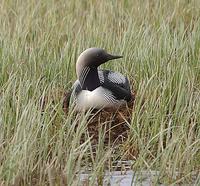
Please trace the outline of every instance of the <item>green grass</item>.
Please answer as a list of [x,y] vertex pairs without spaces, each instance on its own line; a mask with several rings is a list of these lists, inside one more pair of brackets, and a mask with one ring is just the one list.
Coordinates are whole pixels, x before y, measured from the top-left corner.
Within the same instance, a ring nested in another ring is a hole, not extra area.
[[[0,118],[0,184],[5,185],[78,185],[78,179],[77,174],[79,170],[88,167],[84,163],[86,154],[91,157],[92,179],[89,184],[94,186],[95,178],[101,176],[104,165],[110,157],[112,149],[105,149],[100,138],[97,148],[98,156],[93,156],[90,138],[80,147],[80,137],[86,130],[86,115],[74,115],[73,110],[66,116],[62,109],[62,92],[69,89],[76,78],[75,69],[75,63],[78,56],[84,49],[95,46],[104,48],[112,53],[123,54],[123,60],[108,63],[103,67],[115,70],[127,75],[134,83],[134,88],[137,92],[136,100],[130,125],[130,133],[128,143],[136,145],[139,150],[139,154],[133,166],[133,171],[148,170],[155,170],[160,171],[159,181],[166,184],[191,184],[192,175],[196,174],[196,184],[200,184],[200,177],[198,173],[200,169],[200,18],[200,0],[170,0],[166,1],[148,0],[97,1],[59,0],[19,0],[15,1],[9,0],[1,0],[0,5]],[[46,103],[45,112],[41,114],[40,100],[49,97]],[[75,127],[78,122],[79,126],[75,132]],[[176,171],[178,176],[174,177]]]

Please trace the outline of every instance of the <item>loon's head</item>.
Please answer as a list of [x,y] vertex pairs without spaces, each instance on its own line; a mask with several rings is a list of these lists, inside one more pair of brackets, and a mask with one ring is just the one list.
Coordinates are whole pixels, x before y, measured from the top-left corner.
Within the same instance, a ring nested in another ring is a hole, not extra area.
[[103,49],[99,48],[89,48],[82,52],[78,58],[76,65],[76,71],[78,78],[81,74],[82,70],[86,67],[92,68],[96,68],[102,64],[110,60],[121,58],[124,56],[114,55],[112,55],[108,53]]

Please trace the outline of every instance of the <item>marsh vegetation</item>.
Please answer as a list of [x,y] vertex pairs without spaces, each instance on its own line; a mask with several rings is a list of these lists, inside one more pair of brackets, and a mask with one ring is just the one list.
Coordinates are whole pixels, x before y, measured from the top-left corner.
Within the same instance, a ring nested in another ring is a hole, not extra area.
[[129,128],[128,139],[121,145],[117,155],[121,157],[134,147],[138,152],[131,169],[135,171],[150,170],[159,171],[159,175],[153,184],[162,183],[167,184],[200,184],[200,57],[200,1],[172,0],[165,1],[147,0],[125,0],[117,1],[97,0],[93,1],[63,0],[16,0],[1,0],[0,5],[0,156],[0,185],[78,185],[80,170],[88,170],[88,158],[90,162],[91,178],[87,184],[94,185],[96,179],[101,180],[105,166],[109,164],[113,152],[112,143],[109,148],[104,146],[104,128],[99,128],[100,136],[96,145],[95,156],[90,137],[85,138],[84,143],[80,144],[81,136],[87,133],[87,118],[89,113],[76,115],[71,107],[67,115],[63,110],[62,105],[64,92],[69,89],[76,78],[75,69],[76,58],[85,49],[91,47],[101,47],[113,53],[124,54],[122,60],[105,64],[103,68],[111,69],[126,74],[129,78],[136,93],[136,98],[130,121],[124,121]]

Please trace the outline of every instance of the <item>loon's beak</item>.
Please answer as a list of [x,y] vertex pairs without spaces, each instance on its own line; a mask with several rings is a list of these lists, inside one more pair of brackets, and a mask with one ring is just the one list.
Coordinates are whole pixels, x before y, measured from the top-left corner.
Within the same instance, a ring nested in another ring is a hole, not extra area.
[[110,60],[121,58],[123,58],[123,56],[115,55],[107,54],[107,59]]

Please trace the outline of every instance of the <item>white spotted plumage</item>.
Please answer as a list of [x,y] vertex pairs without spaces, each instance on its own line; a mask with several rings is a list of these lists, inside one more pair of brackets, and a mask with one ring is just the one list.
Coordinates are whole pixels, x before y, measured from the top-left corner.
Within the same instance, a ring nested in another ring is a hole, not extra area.
[[104,82],[104,78],[103,71],[102,70],[98,70],[98,74],[100,82],[103,83]]
[[124,84],[126,82],[126,78],[120,73],[118,72],[114,72],[110,71],[112,72],[108,73],[108,78],[111,82],[119,84]]
[[[125,84],[126,82],[126,80],[125,75],[124,77],[121,73],[117,72],[109,71],[107,69],[107,76],[106,78],[110,81],[117,84]],[[101,83],[104,83],[105,82],[104,71],[102,70],[98,70],[98,75]]]

